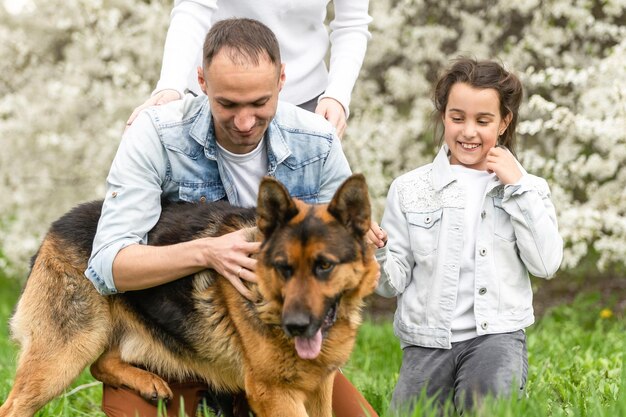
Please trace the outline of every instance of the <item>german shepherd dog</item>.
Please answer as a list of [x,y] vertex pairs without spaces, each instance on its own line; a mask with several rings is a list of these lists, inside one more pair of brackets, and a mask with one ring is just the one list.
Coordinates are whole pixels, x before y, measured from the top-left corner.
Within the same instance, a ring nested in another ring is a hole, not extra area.
[[209,269],[152,289],[102,296],[84,276],[101,208],[101,202],[79,205],[53,224],[33,260],[32,270],[10,323],[13,337],[22,345],[14,385],[0,412],[0,417],[28,417],[62,392],[89,363],[94,377],[113,386],[128,386],[150,400],[171,398],[172,394],[165,380],[182,380],[193,378],[206,381],[214,390],[226,393],[245,391],[250,407],[258,417],[300,416],[331,417],[332,385],[336,370],[348,361],[360,323],[363,298],[374,290],[379,269],[364,235],[370,227],[370,207],[365,179],[359,173],[345,180],[328,205],[309,205],[291,197],[281,183],[267,176],[260,184],[257,210],[236,208],[223,203],[173,203],[164,205],[160,220],[148,236],[152,245],[167,245],[206,236],[215,236],[250,227],[250,239],[262,241],[257,267],[258,285],[248,284],[258,298],[255,302],[245,299],[226,279]]

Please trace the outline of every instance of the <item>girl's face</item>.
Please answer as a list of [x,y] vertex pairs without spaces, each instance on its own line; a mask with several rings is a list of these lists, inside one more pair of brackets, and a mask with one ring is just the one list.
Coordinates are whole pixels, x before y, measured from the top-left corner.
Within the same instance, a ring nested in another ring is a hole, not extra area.
[[500,103],[497,91],[491,88],[477,89],[465,83],[455,83],[450,90],[445,112],[442,116],[444,127],[444,139],[450,150],[450,164],[459,164],[469,168],[480,170],[486,170],[486,157],[490,149],[496,145],[499,135],[503,133],[510,120],[510,116],[503,119],[500,114]]

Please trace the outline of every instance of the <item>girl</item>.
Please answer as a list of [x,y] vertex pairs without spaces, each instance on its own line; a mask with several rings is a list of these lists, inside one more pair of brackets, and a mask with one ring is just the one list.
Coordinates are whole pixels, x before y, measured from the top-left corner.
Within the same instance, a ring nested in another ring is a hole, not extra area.
[[388,297],[398,296],[394,327],[403,349],[403,359],[399,377],[391,402],[391,409],[410,407],[423,390],[440,404],[451,397],[458,412],[472,408],[478,399],[486,395],[509,395],[523,389],[527,374],[527,357],[524,328],[534,323],[531,285],[528,274],[549,279],[556,273],[562,258],[562,240],[558,232],[555,209],[550,199],[550,190],[545,180],[527,173],[513,155],[515,131],[523,89],[518,78],[494,62],[460,58],[446,71],[436,85],[434,96],[435,108],[443,128],[443,146],[433,162],[396,178],[390,188],[379,237],[370,232],[369,239],[379,247],[377,254],[382,273],[376,293]]

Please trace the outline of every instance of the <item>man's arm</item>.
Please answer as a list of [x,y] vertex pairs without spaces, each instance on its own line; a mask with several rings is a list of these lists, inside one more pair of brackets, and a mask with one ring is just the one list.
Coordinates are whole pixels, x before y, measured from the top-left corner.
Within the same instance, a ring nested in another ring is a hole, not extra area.
[[167,157],[149,116],[144,111],[123,136],[107,177],[107,189],[93,245],[92,252],[85,275],[92,281],[101,294],[115,294],[118,290],[114,282],[112,269],[113,261],[119,251],[130,245],[147,243],[147,234],[157,222],[161,212],[161,203],[162,187],[167,165]]
[[259,251],[260,242],[246,242],[246,230],[241,230],[236,232],[213,238],[204,238],[167,246],[133,245],[123,248],[116,256],[113,263],[113,275],[116,288],[120,291],[138,290],[155,286],[166,283],[208,268],[212,268],[231,282],[235,288],[245,296],[251,298],[251,294],[241,281],[241,279],[256,282],[255,270],[257,261],[248,256]]
[[248,295],[239,278],[254,280],[255,261],[247,256],[258,250],[258,243],[246,243],[244,234],[239,232],[216,238],[209,238],[168,246],[158,247],[147,245],[147,234],[157,222],[161,212],[162,187],[166,173],[167,158],[150,119],[144,112],[126,132],[118,150],[107,179],[107,192],[86,275],[102,294],[112,294],[121,291],[141,289],[163,284],[206,268],[213,268],[232,282],[244,295]]

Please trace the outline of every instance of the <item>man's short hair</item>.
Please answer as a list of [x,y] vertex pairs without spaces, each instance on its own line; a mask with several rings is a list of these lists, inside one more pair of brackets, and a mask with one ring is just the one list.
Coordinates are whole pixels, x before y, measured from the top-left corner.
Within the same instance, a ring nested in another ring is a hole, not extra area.
[[209,67],[213,59],[220,51],[225,50],[233,62],[239,64],[249,64],[258,65],[261,58],[266,59],[279,67],[281,63],[279,44],[273,32],[265,25],[257,20],[246,18],[232,18],[219,21],[212,26],[205,39],[203,50],[203,64],[205,69]]

